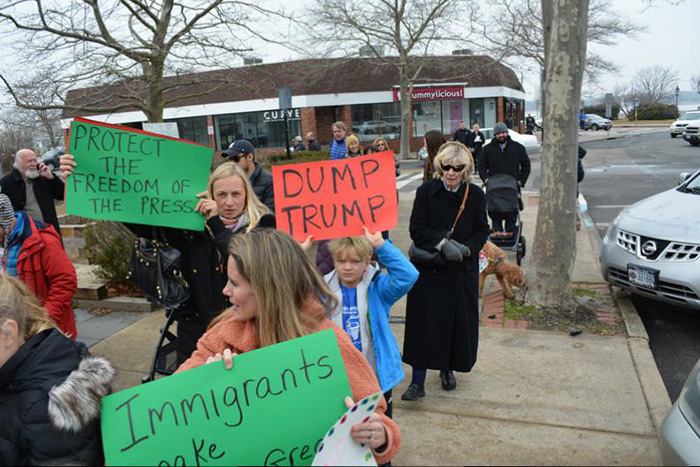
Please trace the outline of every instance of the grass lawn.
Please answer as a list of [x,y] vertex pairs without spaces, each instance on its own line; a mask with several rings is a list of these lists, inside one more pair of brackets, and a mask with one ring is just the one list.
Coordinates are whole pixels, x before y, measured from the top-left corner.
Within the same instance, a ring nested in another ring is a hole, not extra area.
[[643,120],[631,121],[625,118],[621,118],[623,119],[618,119],[613,121],[613,126],[617,125],[630,124],[636,124],[640,125],[649,124],[667,124],[669,125],[675,121],[676,119],[652,120]]

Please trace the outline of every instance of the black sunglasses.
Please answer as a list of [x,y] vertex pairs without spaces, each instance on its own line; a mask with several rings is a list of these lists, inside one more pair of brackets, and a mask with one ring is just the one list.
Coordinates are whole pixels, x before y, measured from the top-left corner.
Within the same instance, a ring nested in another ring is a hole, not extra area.
[[466,166],[464,165],[449,165],[441,164],[441,169],[442,167],[443,172],[448,172],[450,169],[457,173],[458,173],[464,170]]
[[236,163],[238,163],[241,158],[245,157],[245,154],[241,153],[237,154],[236,154],[229,156],[229,158],[230,160]]

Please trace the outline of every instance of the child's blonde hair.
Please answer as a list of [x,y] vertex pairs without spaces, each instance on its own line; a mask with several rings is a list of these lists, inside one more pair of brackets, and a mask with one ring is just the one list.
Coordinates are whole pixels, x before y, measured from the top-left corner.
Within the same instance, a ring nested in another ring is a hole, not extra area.
[[328,245],[329,250],[335,261],[340,258],[338,257],[351,248],[353,248],[361,260],[369,262],[373,255],[373,247],[364,236],[358,236],[354,237],[345,237],[331,240]]
[[25,341],[42,331],[48,329],[55,328],[56,326],[38,300],[23,282],[6,274],[0,275],[0,327],[9,319],[16,321],[20,331]]

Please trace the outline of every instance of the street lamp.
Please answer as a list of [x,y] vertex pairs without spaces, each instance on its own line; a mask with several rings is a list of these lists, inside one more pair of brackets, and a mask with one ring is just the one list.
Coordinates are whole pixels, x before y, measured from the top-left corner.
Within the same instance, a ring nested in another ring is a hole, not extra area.
[[679,94],[680,90],[678,84],[675,89],[675,104],[678,111],[678,102]]

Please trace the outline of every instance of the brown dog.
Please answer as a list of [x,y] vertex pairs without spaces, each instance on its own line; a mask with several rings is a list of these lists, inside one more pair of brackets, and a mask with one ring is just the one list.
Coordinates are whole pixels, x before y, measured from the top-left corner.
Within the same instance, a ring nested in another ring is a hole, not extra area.
[[488,266],[480,273],[479,280],[479,297],[483,297],[483,290],[486,277],[491,274],[495,274],[505,297],[513,299],[514,295],[510,289],[511,286],[522,287],[525,282],[524,272],[519,266],[508,261],[506,253],[492,242],[487,241],[482,250],[488,259]]

